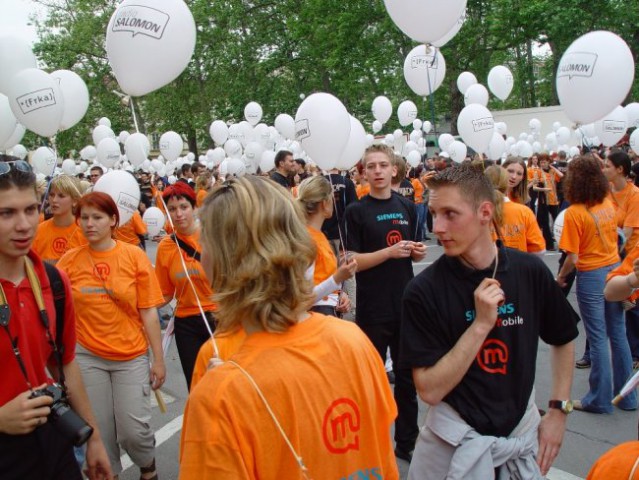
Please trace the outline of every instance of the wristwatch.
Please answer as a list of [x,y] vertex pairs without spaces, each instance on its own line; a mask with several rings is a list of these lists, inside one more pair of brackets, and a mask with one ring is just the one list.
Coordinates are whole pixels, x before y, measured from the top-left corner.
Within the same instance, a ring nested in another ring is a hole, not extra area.
[[550,400],[547,407],[561,410],[564,414],[570,414],[573,410],[573,404],[572,400]]

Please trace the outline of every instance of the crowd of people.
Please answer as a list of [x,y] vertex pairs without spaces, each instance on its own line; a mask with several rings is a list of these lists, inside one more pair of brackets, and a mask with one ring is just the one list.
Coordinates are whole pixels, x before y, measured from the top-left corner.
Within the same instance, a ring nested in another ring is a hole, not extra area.
[[[197,163],[181,165],[177,182],[137,171],[141,194],[139,211],[122,226],[114,198],[91,188],[106,171],[95,164],[86,179],[60,174],[42,189],[26,161],[0,156],[0,327],[0,356],[7,379],[0,394],[0,478],[81,479],[81,464],[89,478],[116,478],[122,471],[120,453],[126,451],[144,479],[158,479],[150,397],[166,380],[160,309],[171,302],[175,314],[164,334],[174,335],[189,397],[185,408],[180,453],[180,478],[399,478],[396,458],[410,462],[409,479],[474,478],[544,478],[560,451],[569,412],[612,413],[614,399],[639,363],[639,188],[631,182],[634,158],[624,150],[586,151],[568,161],[563,153],[491,162],[478,155],[457,165],[441,155],[426,159],[414,169],[384,144],[369,146],[360,162],[349,172],[321,171],[285,150],[276,153],[273,172],[230,179]],[[549,399],[535,398],[534,379],[539,338],[551,346],[552,386]],[[77,413],[93,432],[83,442],[65,435],[60,405]],[[163,235],[150,239],[141,215],[154,205],[168,216]],[[412,268],[426,257],[426,241],[435,236],[444,254],[416,277]],[[590,368],[589,382],[579,399],[571,399],[573,368]],[[586,353],[575,362],[574,343],[582,320],[588,343]],[[558,248],[562,254],[556,273],[549,270],[539,256]],[[638,396],[634,391],[615,402],[618,409],[636,410]],[[424,426],[418,426],[418,397],[429,406]],[[578,313],[566,299],[575,280]],[[154,265],[143,249],[158,241]],[[552,227],[563,210],[562,231]],[[60,396],[49,395],[50,386],[60,389]]]

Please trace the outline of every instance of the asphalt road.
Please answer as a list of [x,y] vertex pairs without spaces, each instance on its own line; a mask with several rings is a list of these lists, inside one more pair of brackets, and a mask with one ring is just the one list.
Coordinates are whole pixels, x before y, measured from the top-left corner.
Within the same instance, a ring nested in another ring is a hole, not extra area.
[[[592,464],[599,456],[612,447],[623,442],[637,439],[637,412],[625,412],[617,409],[612,415],[598,415],[581,412],[575,412],[569,416],[568,426],[562,449],[547,479],[553,480],[576,480],[585,478]],[[167,358],[167,380],[162,390],[167,403],[167,413],[163,414],[155,407],[151,426],[156,430],[157,450],[157,466],[160,480],[177,479],[179,470],[179,443],[182,415],[187,395],[186,386],[175,347],[172,345]],[[551,385],[550,362],[550,348],[540,341],[537,362],[536,391],[538,405],[543,409],[548,401]],[[572,393],[572,398],[579,398],[587,391],[589,370],[575,370]],[[442,254],[442,249],[430,240],[426,259],[421,263],[415,265],[415,273],[419,273]],[[140,471],[124,456],[125,469],[119,478],[123,480],[138,480]],[[554,273],[557,268],[558,254],[549,251],[543,259]],[[580,335],[577,341],[577,355],[582,355],[585,335],[580,325]],[[406,462],[398,460],[402,479],[406,478],[408,467]],[[420,402],[420,424],[422,423],[427,407]],[[152,244],[148,255],[154,260],[155,250]],[[569,298],[576,308],[576,301],[573,292]],[[282,478],[287,478],[284,472]]]

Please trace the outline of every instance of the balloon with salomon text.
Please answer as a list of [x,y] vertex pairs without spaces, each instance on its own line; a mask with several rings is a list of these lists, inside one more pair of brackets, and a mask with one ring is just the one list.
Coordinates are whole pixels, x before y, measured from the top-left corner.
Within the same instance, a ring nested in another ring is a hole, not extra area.
[[193,54],[196,40],[196,28],[194,19],[184,0],[124,0],[115,11],[108,24],[106,36],[106,50],[109,63],[122,90],[127,94],[135,97],[144,95],[160,88],[176,79],[187,66]]
[[494,130],[494,120],[492,115],[487,108],[479,104],[472,104],[465,107],[460,113],[457,120],[458,131],[465,144],[474,150],[479,153],[485,153],[493,136]]
[[383,125],[389,120],[392,115],[392,111],[393,109],[391,101],[387,97],[383,96],[379,96],[374,99],[372,106],[372,111],[374,118],[378,121]]
[[150,152],[150,143],[146,135],[139,133],[134,133],[129,136],[125,144],[125,153],[129,162],[135,167],[138,167],[147,159]]
[[633,54],[623,39],[615,34],[607,31],[595,31],[584,35],[571,44],[560,59],[556,76],[556,87],[559,100],[567,117],[574,122],[581,124],[591,123],[600,119],[609,113],[625,99],[633,83],[635,70]]
[[[49,176],[51,175],[57,162],[57,158],[55,152],[50,147],[40,147],[31,155],[31,162],[36,173],[40,173]],[[14,147],[14,155],[16,153]]]
[[384,0],[385,7],[394,23],[408,36],[419,43],[432,43],[444,37],[456,25],[466,8],[466,0]]
[[508,68],[502,65],[500,65],[492,68],[489,73],[488,78],[488,85],[491,92],[498,98],[503,101],[507,99],[512,91],[514,85],[514,81],[512,73]]
[[0,150],[8,150],[17,145],[21,141],[23,137],[26,132],[26,128],[22,125],[18,123],[15,128],[13,132],[7,140],[5,140],[4,144],[0,146]]
[[488,103],[489,97],[488,91],[483,85],[479,84],[474,84],[469,87],[466,91],[464,97],[464,101],[466,106],[473,104],[478,104],[486,107]]
[[179,157],[182,152],[184,148],[184,142],[181,136],[177,133],[173,131],[169,131],[164,133],[160,138],[159,144],[162,155],[169,161],[175,161]]
[[89,105],[89,91],[83,79],[74,72],[67,70],[58,70],[51,73],[52,77],[57,79],[64,99],[64,110],[60,126],[60,130],[66,130],[76,125],[85,115]]
[[411,124],[417,117],[417,113],[418,113],[416,105],[411,101],[408,100],[401,103],[398,108],[397,113],[398,119],[401,126],[406,126]]
[[108,194],[115,202],[118,208],[120,219],[120,225],[126,224],[137,210],[139,205],[141,195],[138,183],[133,175],[123,170],[112,170],[101,176],[96,183],[93,190]]
[[602,144],[609,147],[617,144],[625,134],[628,128],[627,119],[627,114],[624,108],[618,105],[614,110],[601,119],[594,123],[594,129]]
[[10,35],[0,35],[0,72],[3,72],[0,76],[0,93],[7,95],[14,75],[25,69],[33,69],[37,68],[37,61],[28,42],[18,37]]
[[4,145],[12,136],[18,124],[17,120],[11,109],[9,99],[4,95],[0,93],[0,146]]
[[364,128],[359,120],[350,115],[350,135],[347,143],[340,157],[337,161],[335,167],[341,170],[348,170],[358,163],[361,159],[366,149],[366,133]]
[[64,100],[57,80],[49,74],[41,70],[32,68],[21,71],[14,76],[7,93],[12,111],[19,123],[23,124],[26,128],[41,136],[50,137],[58,132],[64,111]]
[[97,147],[96,152],[98,161],[104,166],[108,168],[113,168],[120,159],[121,154],[120,145],[115,139],[107,137],[101,140]]
[[472,73],[467,71],[460,74],[457,79],[457,85],[459,92],[465,95],[469,87],[478,83],[476,76]]
[[150,207],[145,210],[143,217],[143,222],[145,223],[149,237],[152,238],[159,235],[164,226],[166,220],[164,214],[160,208],[154,207]]
[[329,170],[333,168],[344,150],[350,136],[351,123],[349,114],[340,100],[330,94],[324,93],[316,93],[307,97],[298,108],[295,118],[296,134],[296,139],[307,153],[319,167],[325,170]]
[[435,92],[442,85],[446,72],[446,63],[439,49],[423,45],[419,45],[409,52],[404,63],[404,77],[408,85],[414,93],[420,96],[427,96]]
[[249,102],[245,107],[244,112],[244,116],[247,122],[252,126],[256,126],[260,121],[262,117],[263,113],[262,107],[256,102]]

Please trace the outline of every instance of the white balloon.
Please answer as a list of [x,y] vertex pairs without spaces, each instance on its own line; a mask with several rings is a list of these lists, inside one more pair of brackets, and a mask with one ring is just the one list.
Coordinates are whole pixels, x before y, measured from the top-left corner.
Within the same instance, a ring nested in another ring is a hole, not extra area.
[[118,140],[120,144],[124,145],[130,134],[128,131],[121,131],[118,136]]
[[639,129],[638,127],[630,136],[629,143],[630,147],[635,153],[639,155]]
[[459,90],[464,96],[469,87],[478,83],[476,76],[473,73],[465,71],[460,74],[457,79],[457,86]]
[[0,76],[0,93],[7,95],[14,75],[23,70],[28,69],[35,69],[37,66],[36,58],[28,42],[18,37],[7,35],[0,35],[0,71],[3,73]]
[[375,137],[373,135],[369,134],[367,134],[366,137],[366,146],[367,148],[371,146],[374,142]]
[[251,142],[247,144],[244,153],[246,160],[250,162],[250,164],[256,167],[258,166],[262,156],[264,149],[260,143],[256,142]]
[[165,158],[169,161],[175,161],[179,157],[182,152],[184,148],[184,142],[181,136],[177,133],[173,131],[169,131],[164,133],[160,138],[159,145],[160,151]]
[[246,172],[246,167],[244,163],[241,159],[235,158],[229,158],[225,161],[227,164],[227,175],[233,175],[239,177],[243,176]]
[[249,102],[245,107],[244,112],[244,116],[246,120],[252,126],[257,125],[260,121],[262,117],[263,113],[262,107],[256,102]]
[[143,221],[147,228],[147,232],[150,238],[154,237],[159,235],[164,226],[166,219],[164,214],[162,210],[156,207],[150,207],[145,210],[143,217]]
[[[52,174],[57,163],[57,158],[55,152],[51,148],[42,146],[38,148],[32,155],[31,160],[35,172],[50,176]],[[15,149],[21,145],[17,145],[14,149],[13,154],[17,157]]]
[[147,159],[150,152],[150,143],[146,135],[139,133],[134,133],[130,135],[125,144],[125,151],[128,160],[133,166],[138,167]]
[[5,140],[4,145],[0,146],[0,150],[8,150],[18,144],[22,139],[27,129],[21,124],[17,123],[15,128],[13,132],[7,140]]
[[422,126],[423,131],[428,134],[431,130],[432,129],[432,125],[430,121],[424,121],[423,125]]
[[392,115],[392,103],[387,97],[383,96],[377,96],[374,100],[372,104],[372,111],[374,118],[378,121],[383,125],[389,120]]
[[242,154],[242,146],[240,142],[234,139],[229,139],[224,145],[224,150],[227,156],[233,158],[240,158]]
[[514,144],[516,143],[516,139],[514,137],[510,136],[506,138],[506,145],[509,147]]
[[412,123],[417,117],[417,108],[415,104],[411,101],[408,100],[401,103],[398,108],[397,113],[398,118],[401,126],[406,126]]
[[458,20],[451,29],[444,36],[437,40],[430,43],[434,46],[440,48],[442,47],[455,37],[462,27],[465,22],[467,17],[465,8]]
[[218,147],[214,149],[213,148],[213,152],[211,156],[211,159],[215,166],[219,165],[224,159],[226,155],[226,153],[222,147]]
[[326,93],[316,93],[307,97],[302,103],[296,112],[296,139],[307,153],[319,167],[325,170],[329,170],[333,168],[344,150],[350,136],[351,123],[350,116],[342,103],[335,97]]
[[570,45],[563,55],[559,63],[556,79],[556,87],[559,100],[568,118],[577,123],[582,124],[594,122],[610,112],[625,99],[633,83],[635,67],[632,53],[623,39],[613,33],[605,31],[595,31],[582,36]]
[[578,156],[580,153],[580,151],[579,147],[575,146],[570,147],[570,148],[568,153],[571,158]]
[[563,144],[567,143],[570,139],[571,135],[571,132],[569,128],[565,127],[561,127],[557,130],[556,135],[556,139],[559,144]]
[[453,161],[457,163],[461,163],[466,157],[467,151],[467,146],[462,142],[458,141],[454,141],[448,146],[447,151],[450,155],[450,157]]
[[12,136],[18,124],[17,120],[10,107],[9,99],[4,95],[0,93],[0,146],[4,145]]
[[556,131],[562,126],[560,122],[557,121],[553,123],[552,127],[554,132],[558,132]]
[[530,158],[533,154],[533,148],[531,144],[526,141],[521,141],[517,143],[517,144],[519,155],[520,156],[524,158]]
[[411,141],[407,141],[404,145],[402,149],[402,155],[405,159],[411,151],[415,151],[419,149],[419,147],[416,142]]
[[387,145],[391,147],[393,147],[395,142],[395,138],[393,134],[387,134],[384,139],[384,143]]
[[393,133],[394,140],[397,141],[403,137],[404,135],[403,131],[400,129],[396,129]]
[[73,159],[64,159],[61,166],[63,173],[64,173],[71,176],[75,175],[76,171],[76,165]]
[[413,121],[412,125],[414,130],[421,130],[423,123],[421,120],[417,119]]
[[499,135],[503,135],[502,136],[507,134],[507,124],[504,122],[496,122],[495,124],[495,128]]
[[215,120],[211,125],[209,131],[211,137],[217,145],[223,145],[227,140],[229,136],[229,128],[224,121],[220,120]]
[[504,101],[509,97],[514,85],[514,80],[511,71],[505,66],[500,65],[492,68],[489,73],[488,78],[488,85],[492,93],[501,100]]
[[111,128],[104,125],[97,125],[93,130],[92,135],[93,143],[96,147],[104,138],[115,138],[115,134]]
[[488,146],[486,153],[489,159],[495,161],[501,158],[507,147],[506,142],[500,134],[496,131],[495,131]]
[[527,141],[528,137],[528,134],[524,132],[522,132],[521,134],[520,132],[519,139],[521,141]]
[[438,144],[440,149],[444,151],[447,151],[448,146],[453,143],[455,139],[451,134],[446,133],[442,134],[438,137]]
[[276,153],[273,151],[264,151],[261,157],[259,167],[263,174],[269,172],[275,168],[274,160]]
[[469,87],[466,91],[464,97],[464,101],[466,106],[473,104],[478,104],[486,107],[488,103],[489,97],[488,91],[483,85],[479,84],[474,84]]
[[64,110],[60,126],[60,130],[66,130],[76,125],[85,115],[89,105],[89,91],[83,79],[74,72],[67,70],[58,70],[51,73],[52,77],[58,80],[60,89],[64,100]]
[[554,221],[553,224],[553,231],[555,240],[558,242],[562,239],[561,238],[563,231],[564,222],[565,214],[566,210],[562,210]]
[[361,123],[351,115],[350,120],[350,135],[347,144],[340,157],[336,163],[335,167],[341,170],[348,170],[358,163],[362,158],[366,149],[366,133]]
[[186,67],[193,55],[196,38],[196,28],[194,19],[184,0],[164,0],[160,2],[153,0],[124,0],[115,11],[108,24],[106,38],[106,50],[109,63],[123,91],[131,96],[141,96],[160,88],[176,79]]
[[189,151],[185,157],[188,162],[192,164],[195,160],[195,155],[194,153]]
[[420,96],[427,96],[435,92],[442,85],[446,72],[446,63],[444,58],[439,49],[423,45],[419,45],[409,52],[404,63],[404,77],[408,85],[414,93]]
[[417,143],[422,137],[423,135],[421,129],[419,130],[414,130],[410,133],[409,137],[410,141]]
[[121,154],[120,145],[115,139],[107,137],[101,140],[96,149],[97,157],[98,161],[104,166],[108,168],[113,168],[120,159]]
[[[19,144],[16,144],[11,150],[11,155],[16,157],[20,159],[25,159],[27,155],[27,150],[23,145]],[[50,174],[51,172],[47,173]]]
[[384,0],[385,6],[392,20],[407,36],[420,43],[431,43],[439,40],[443,37],[455,26],[466,7],[466,0]]
[[99,125],[103,125],[108,127],[111,128],[111,122],[109,118],[105,117],[101,117],[98,121],[97,124]]
[[534,118],[529,121],[529,127],[531,132],[535,133],[539,133],[541,129],[541,122],[536,118]]
[[461,111],[457,120],[457,125],[459,133],[465,143],[474,150],[479,153],[483,153],[486,151],[494,133],[494,120],[492,115],[487,108],[479,104],[472,104],[467,106]]
[[374,133],[377,133],[381,131],[383,126],[381,122],[379,120],[375,120],[372,125],[372,129]]
[[542,151],[542,146],[540,142],[539,141],[535,141],[532,145],[533,151],[535,153],[541,153]]
[[411,167],[415,168],[420,164],[421,160],[421,154],[416,150],[412,150],[407,154],[406,158],[407,162]]
[[106,193],[115,201],[119,212],[119,224],[122,225],[126,224],[137,210],[139,205],[141,195],[138,183],[133,175],[123,170],[111,170],[100,177],[92,190],[96,191]]
[[280,114],[276,117],[274,125],[278,132],[285,138],[291,140],[295,138],[295,121],[291,115],[285,114]]
[[627,122],[627,114],[624,108],[619,106],[600,120],[595,122],[594,126],[596,134],[600,139],[602,144],[609,147],[615,145],[625,134],[628,127]]
[[628,128],[636,127],[639,128],[639,103],[630,103],[624,107],[625,112],[626,111],[628,123]]
[[177,180],[177,177],[173,175],[170,175],[168,178],[168,183],[171,185],[175,184]]
[[85,160],[90,161],[95,159],[97,155],[97,150],[95,146],[91,145],[87,145],[87,146],[83,148],[80,152],[80,157]]
[[19,71],[14,77],[7,90],[7,97],[9,98],[12,111],[19,123],[23,124],[26,128],[41,136],[50,137],[56,134],[59,129],[64,110],[64,100],[57,80],[46,72],[33,68]]

